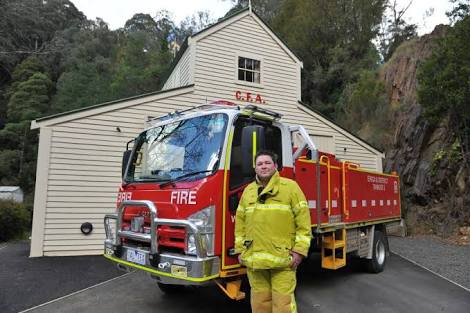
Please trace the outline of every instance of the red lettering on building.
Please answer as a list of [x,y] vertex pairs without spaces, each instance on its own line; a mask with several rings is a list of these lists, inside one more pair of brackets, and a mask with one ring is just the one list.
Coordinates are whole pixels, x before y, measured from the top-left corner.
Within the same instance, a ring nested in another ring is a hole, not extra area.
[[236,91],[235,92],[235,99],[237,100],[249,102],[255,102],[258,104],[266,104],[266,101],[262,98],[261,94],[254,94],[250,92],[243,92],[239,90],[238,90]]

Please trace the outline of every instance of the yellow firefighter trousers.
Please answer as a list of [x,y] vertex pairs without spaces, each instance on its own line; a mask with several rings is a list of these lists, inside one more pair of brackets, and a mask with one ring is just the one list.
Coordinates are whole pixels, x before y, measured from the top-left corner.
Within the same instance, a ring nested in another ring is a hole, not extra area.
[[251,288],[251,305],[253,313],[297,313],[297,309],[294,294],[296,286],[296,271],[289,268],[285,269],[270,269],[256,270],[247,268],[247,274]]

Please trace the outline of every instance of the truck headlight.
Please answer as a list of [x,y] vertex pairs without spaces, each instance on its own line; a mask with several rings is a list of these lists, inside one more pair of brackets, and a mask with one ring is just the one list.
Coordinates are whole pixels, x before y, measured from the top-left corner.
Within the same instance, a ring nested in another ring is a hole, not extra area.
[[[211,205],[189,216],[188,219],[191,222],[197,227],[202,238],[202,243],[206,250],[208,255],[210,256],[214,255],[215,226],[215,206]],[[188,232],[186,240],[186,254],[196,255],[196,238],[194,234]]]

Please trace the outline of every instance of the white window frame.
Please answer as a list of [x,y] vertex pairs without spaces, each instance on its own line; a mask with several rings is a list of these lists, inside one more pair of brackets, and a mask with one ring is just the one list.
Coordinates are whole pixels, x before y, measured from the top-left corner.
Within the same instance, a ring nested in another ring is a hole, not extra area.
[[[235,81],[235,84],[240,85],[252,87],[263,88],[264,76],[265,75],[264,70],[264,60],[261,56],[253,54],[247,53],[242,53],[240,52],[235,55],[235,63],[234,61],[235,73],[234,77]],[[238,79],[238,69],[239,71],[238,62],[240,57],[250,59],[261,62],[260,63],[260,83],[244,81]]]

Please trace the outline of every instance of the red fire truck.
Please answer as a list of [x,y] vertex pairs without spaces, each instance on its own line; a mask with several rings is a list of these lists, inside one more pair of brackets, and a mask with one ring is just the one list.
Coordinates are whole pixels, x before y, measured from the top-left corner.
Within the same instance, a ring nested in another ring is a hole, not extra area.
[[367,170],[352,162],[338,160],[334,155],[319,151],[306,130],[301,126],[288,125],[280,121],[281,114],[251,105],[242,107],[221,101],[215,103],[169,114],[151,121],[151,126],[128,144],[123,156],[123,178],[118,197],[116,214],[106,215],[104,219],[106,235],[104,256],[123,269],[135,268],[149,272],[163,292],[174,292],[183,285],[199,285],[215,283],[232,299],[241,299],[245,295],[240,289],[241,278],[246,273],[234,253],[234,225],[237,206],[244,187],[254,179],[253,157],[258,149],[270,149],[279,155],[278,166],[281,175],[296,180],[306,196],[310,210],[313,236],[311,252],[321,252],[321,264],[323,268],[335,270],[346,265],[347,255],[363,258],[369,270],[376,273],[384,269],[388,253],[386,225],[401,221],[399,179],[395,173],[384,174]]

